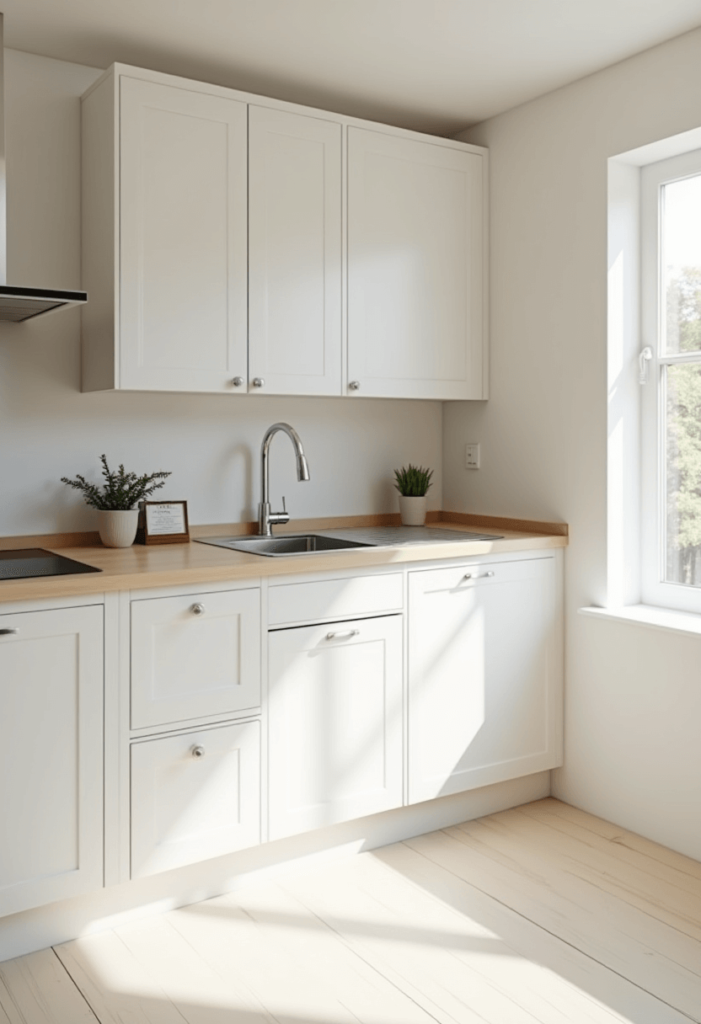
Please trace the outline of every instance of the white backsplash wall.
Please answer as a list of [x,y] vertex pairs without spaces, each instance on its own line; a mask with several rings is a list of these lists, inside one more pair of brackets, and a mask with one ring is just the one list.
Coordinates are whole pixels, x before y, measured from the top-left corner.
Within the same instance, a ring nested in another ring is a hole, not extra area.
[[[48,315],[22,325],[0,324],[0,536],[95,529],[94,516],[77,493],[59,483],[60,476],[99,478],[99,454],[140,473],[163,469],[173,473],[157,497],[187,500],[192,523],[218,523],[253,519],[259,495],[259,450],[265,428],[277,420],[288,420],[299,432],[309,460],[312,480],[298,484],[291,446],[284,435],[274,440],[271,452],[271,501],[277,509],[284,493],[291,516],[355,515],[399,509],[392,484],[394,468],[409,461],[433,467],[435,483],[428,495],[430,508],[441,508],[442,406],[436,402],[131,393],[80,393],[80,314],[76,309]],[[8,190],[8,279],[11,284],[64,288],[80,288],[80,97],[101,71],[9,50],[5,53]]]

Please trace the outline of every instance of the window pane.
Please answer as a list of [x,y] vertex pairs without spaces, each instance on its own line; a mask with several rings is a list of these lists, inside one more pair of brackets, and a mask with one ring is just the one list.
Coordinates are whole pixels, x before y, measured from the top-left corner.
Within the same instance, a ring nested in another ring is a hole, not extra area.
[[701,364],[683,364],[666,367],[666,564],[665,581],[701,587]]
[[666,297],[666,315],[663,329],[665,334],[664,351],[671,353],[701,350],[701,174],[663,186],[662,207],[662,267],[663,293]]

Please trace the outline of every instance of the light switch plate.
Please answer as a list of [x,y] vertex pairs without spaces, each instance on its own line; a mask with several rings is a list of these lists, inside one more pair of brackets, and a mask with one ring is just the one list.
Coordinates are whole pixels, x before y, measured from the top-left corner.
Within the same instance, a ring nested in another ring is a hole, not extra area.
[[480,469],[480,443],[467,443],[465,450],[465,467],[469,469]]

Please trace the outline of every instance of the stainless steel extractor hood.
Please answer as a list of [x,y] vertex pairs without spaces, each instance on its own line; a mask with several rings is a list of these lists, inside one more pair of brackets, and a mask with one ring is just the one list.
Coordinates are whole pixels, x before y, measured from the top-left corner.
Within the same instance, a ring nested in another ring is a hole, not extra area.
[[6,180],[5,145],[4,88],[4,43],[3,24],[4,16],[0,12],[0,321],[20,322],[54,310],[87,302],[87,293],[80,291],[72,291],[12,286],[6,283],[7,266],[6,253]]

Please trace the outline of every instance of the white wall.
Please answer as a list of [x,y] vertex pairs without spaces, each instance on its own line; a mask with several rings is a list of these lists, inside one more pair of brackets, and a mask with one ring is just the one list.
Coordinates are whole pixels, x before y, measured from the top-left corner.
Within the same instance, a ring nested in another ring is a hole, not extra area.
[[[307,451],[312,478],[309,484],[298,484],[287,438],[275,439],[271,459],[272,497],[276,504],[284,492],[293,516],[351,515],[398,509],[391,471],[408,460],[435,467],[435,484],[430,493],[430,507],[441,508],[442,409],[439,403],[425,402],[147,394],[81,394],[79,390],[79,312],[65,310],[23,325],[0,324],[0,536],[95,528],[93,516],[76,494],[58,482],[62,475],[99,476],[99,453],[136,471],[171,470],[173,475],[158,496],[187,499],[192,523],[221,523],[253,518],[258,496],[258,454],[264,429],[277,419],[288,420],[297,428]],[[8,280],[13,284],[65,288],[80,287],[80,96],[100,72],[93,69],[6,50],[6,93],[8,180]]]
[[[605,602],[607,582],[606,487],[607,157],[701,125],[701,31],[695,31],[475,127],[461,138],[490,148],[491,186],[491,377],[489,402],[446,406],[444,417],[444,505],[446,509],[569,521],[572,536],[567,556],[567,667],[565,767],[554,776],[555,793],[564,799],[701,859],[701,641],[577,616],[578,607]],[[482,469],[464,470],[464,443],[482,442]]]

